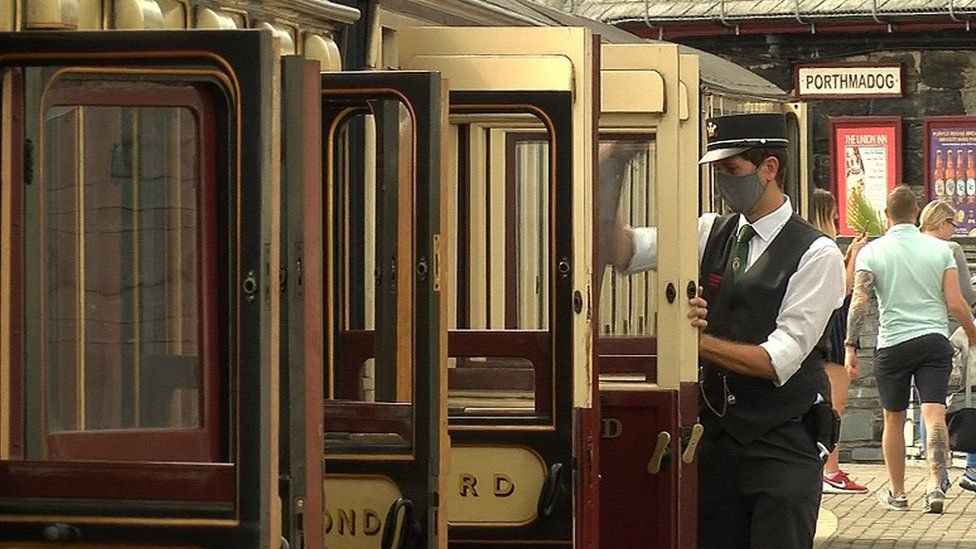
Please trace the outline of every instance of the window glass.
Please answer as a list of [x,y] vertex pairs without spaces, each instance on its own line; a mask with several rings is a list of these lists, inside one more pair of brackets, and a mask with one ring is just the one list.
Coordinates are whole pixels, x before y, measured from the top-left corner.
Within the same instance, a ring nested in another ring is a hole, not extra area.
[[221,439],[221,401],[226,398],[220,386],[217,303],[217,211],[215,205],[216,119],[209,91],[193,84],[91,78],[89,74],[32,69],[25,71],[25,89],[42,89],[25,107],[25,182],[18,197],[23,229],[14,233],[12,261],[24,274],[12,277],[22,298],[15,311],[13,339],[21,352],[12,355],[13,370],[18,373],[16,412],[23,419],[23,433],[15,433],[24,459],[66,461],[110,460],[115,461],[219,462],[227,460],[229,442]]
[[[654,166],[655,144],[653,140],[645,138],[621,138],[605,138],[600,140],[601,158],[599,169],[600,185],[619,186],[619,193],[601,193],[599,198],[604,199],[608,196],[619,196],[617,218],[618,224],[639,228],[655,228],[657,224],[655,216],[655,170]],[[599,329],[601,336],[656,336],[656,309],[655,289],[656,272],[649,270],[628,275],[608,266],[605,270],[600,291],[600,322]]]
[[[335,454],[411,453],[414,439],[413,374],[414,268],[414,193],[416,173],[414,167],[414,122],[406,105],[394,100],[371,101],[369,110],[345,118],[338,125],[329,146],[333,152],[338,227],[341,242],[338,247],[337,298],[340,329],[331,373],[330,402],[326,403],[326,453]],[[353,132],[365,133],[366,152],[348,150]],[[359,157],[367,159],[364,165],[350,164]]]
[[46,432],[91,430],[200,427],[200,384],[202,367],[200,288],[198,127],[194,115],[186,108],[59,106],[48,109],[44,120],[44,172],[38,232],[40,249],[27,248],[28,262],[39,262],[41,357],[45,379]]
[[535,118],[527,117],[511,127],[473,118],[458,128],[457,195],[450,198],[456,204],[457,220],[452,242],[456,247],[456,288],[451,319],[448,404],[451,418],[489,417],[548,422],[551,418],[552,376],[550,327],[550,235],[551,153],[548,132]]

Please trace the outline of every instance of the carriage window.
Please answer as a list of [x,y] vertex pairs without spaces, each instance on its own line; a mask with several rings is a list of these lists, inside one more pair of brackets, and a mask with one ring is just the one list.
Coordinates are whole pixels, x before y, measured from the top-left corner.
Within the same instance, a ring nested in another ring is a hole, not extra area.
[[212,138],[212,120],[203,95],[196,87],[115,82],[95,84],[67,79],[55,83],[43,98],[33,185],[25,188],[24,268],[25,364],[40,365],[25,372],[26,455],[30,459],[72,460],[77,459],[196,461],[219,461],[217,363],[215,313],[214,237],[211,168],[204,164],[203,143]]
[[[414,312],[414,201],[415,173],[414,122],[406,105],[396,100],[370,101],[369,108],[340,120],[337,127],[328,132],[332,154],[336,233],[341,241],[336,251],[335,288],[339,331],[330,373],[329,402],[325,404],[326,454],[383,454],[412,452],[414,439],[413,374],[413,333],[411,328]],[[365,132],[366,151],[352,151],[347,147],[353,132]]]
[[459,128],[457,197],[457,223],[452,238],[457,248],[457,282],[451,319],[448,405],[451,418],[491,417],[503,421],[507,418],[547,422],[551,418],[552,372],[550,349],[550,235],[551,151],[548,133],[539,123],[527,118],[509,128],[476,120]]
[[[633,227],[655,227],[657,222],[654,216],[654,143],[651,139],[600,139],[601,158],[599,168],[600,185],[620,185],[617,219],[625,225]],[[654,287],[656,274],[652,271],[626,275],[607,267],[604,273],[600,297],[600,335],[605,336],[656,336],[656,307]]]

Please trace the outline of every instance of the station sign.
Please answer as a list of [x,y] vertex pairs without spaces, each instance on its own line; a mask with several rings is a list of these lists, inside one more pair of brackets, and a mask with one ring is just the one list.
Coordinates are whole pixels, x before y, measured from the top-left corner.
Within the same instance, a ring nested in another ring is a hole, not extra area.
[[794,69],[794,89],[797,97],[803,99],[828,99],[895,98],[903,96],[902,64],[897,63],[863,64],[841,63],[818,63],[816,64],[797,64]]

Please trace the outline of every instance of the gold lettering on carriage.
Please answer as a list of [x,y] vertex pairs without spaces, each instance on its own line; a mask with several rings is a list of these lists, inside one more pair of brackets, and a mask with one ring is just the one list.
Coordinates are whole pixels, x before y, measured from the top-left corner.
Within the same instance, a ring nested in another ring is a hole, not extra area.
[[451,446],[451,484],[447,494],[446,506],[449,525],[507,525],[514,526],[527,524],[536,519],[539,499],[548,470],[546,462],[536,450],[527,446],[501,444],[493,445]]
[[623,428],[622,422],[618,419],[614,418],[601,418],[601,438],[606,439],[613,439],[617,438],[622,434]]
[[378,512],[372,509],[327,509],[324,513],[324,528],[326,535],[332,533],[334,528],[336,534],[340,536],[376,536],[382,531],[382,520]]
[[[496,473],[492,475],[492,488],[491,495],[495,497],[510,497],[515,491],[515,484],[510,476],[503,473]],[[477,486],[478,482],[478,478],[474,475],[469,473],[461,473],[459,476],[459,493],[461,497],[480,497]]]
[[389,508],[402,494],[396,483],[389,477],[378,475],[325,474],[324,478],[324,489],[326,501],[323,518],[323,527],[327,546],[348,549],[380,549],[384,518]]

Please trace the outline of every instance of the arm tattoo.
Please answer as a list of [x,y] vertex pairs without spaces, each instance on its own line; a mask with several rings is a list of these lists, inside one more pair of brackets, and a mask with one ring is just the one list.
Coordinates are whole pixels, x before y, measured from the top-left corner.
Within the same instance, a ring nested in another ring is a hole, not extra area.
[[855,273],[855,277],[850,308],[848,314],[847,335],[845,341],[846,345],[856,345],[860,338],[862,326],[869,309],[869,295],[874,292],[874,274],[869,271],[860,270]]

